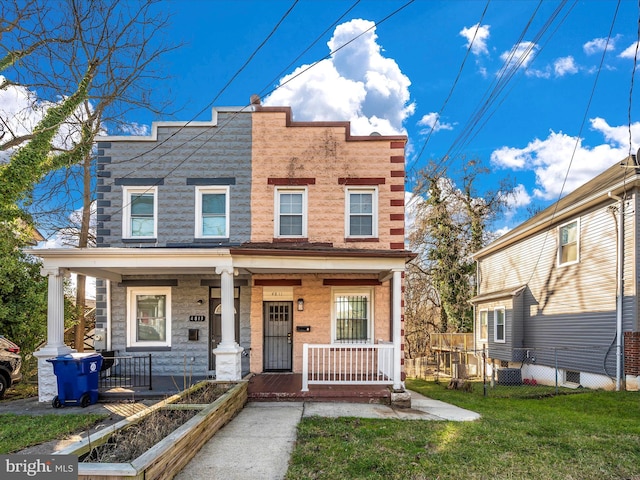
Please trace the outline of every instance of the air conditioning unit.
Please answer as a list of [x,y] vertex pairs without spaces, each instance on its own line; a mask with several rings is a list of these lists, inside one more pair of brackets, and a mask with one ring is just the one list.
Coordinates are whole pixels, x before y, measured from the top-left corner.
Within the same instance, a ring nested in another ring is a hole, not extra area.
[[497,370],[497,383],[500,385],[522,385],[522,381],[521,370],[517,368],[502,368]]

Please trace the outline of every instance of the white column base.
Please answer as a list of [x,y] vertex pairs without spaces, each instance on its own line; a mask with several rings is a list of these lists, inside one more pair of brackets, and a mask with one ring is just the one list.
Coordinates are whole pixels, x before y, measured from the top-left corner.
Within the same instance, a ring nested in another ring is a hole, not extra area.
[[33,353],[38,359],[38,390],[39,402],[51,402],[58,393],[57,382],[57,378],[53,370],[53,366],[47,359],[56,357],[60,355],[64,355],[76,351],[66,345],[56,346],[45,346],[41,349]]
[[216,380],[231,381],[238,381],[242,379],[241,358],[241,354],[244,349],[237,344],[229,346],[220,346],[212,351],[216,356]]

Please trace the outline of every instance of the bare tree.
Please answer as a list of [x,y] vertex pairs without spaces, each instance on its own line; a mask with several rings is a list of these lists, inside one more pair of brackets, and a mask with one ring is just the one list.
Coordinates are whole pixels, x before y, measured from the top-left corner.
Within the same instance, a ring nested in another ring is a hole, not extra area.
[[[46,2],[14,0],[1,6],[0,42],[7,52],[11,52],[0,66],[5,65],[6,78],[0,79],[3,88],[16,87],[31,96],[27,109],[49,111],[60,103],[65,104],[70,92],[92,73],[86,87],[86,94],[70,113],[51,128],[56,130],[48,143],[49,163],[42,161],[32,176],[15,187],[20,193],[21,207],[29,212],[40,227],[49,232],[64,231],[67,235],[76,236],[75,243],[80,248],[91,246],[90,218],[91,206],[94,200],[93,188],[95,151],[91,147],[97,134],[106,131],[117,133],[126,127],[125,117],[131,110],[144,109],[154,114],[167,113],[170,97],[156,98],[158,80],[166,78],[158,62],[161,56],[181,46],[167,43],[163,33],[169,20],[159,0],[59,0]],[[17,154],[33,142],[35,132],[25,128],[12,128],[15,118],[0,118],[0,151],[14,151],[6,170],[10,169]],[[85,277],[78,276],[77,303],[79,323],[76,333],[76,348],[82,349],[84,331]],[[68,225],[75,210],[81,211],[78,225]]]

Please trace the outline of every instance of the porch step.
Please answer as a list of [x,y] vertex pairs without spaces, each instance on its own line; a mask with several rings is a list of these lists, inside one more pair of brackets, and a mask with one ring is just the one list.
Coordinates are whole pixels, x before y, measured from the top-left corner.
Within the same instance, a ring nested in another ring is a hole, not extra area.
[[347,392],[323,391],[295,392],[253,392],[248,395],[248,400],[254,402],[266,401],[291,402],[340,402],[351,403],[382,404],[387,405],[391,403],[389,390],[382,392],[359,392],[355,391]]

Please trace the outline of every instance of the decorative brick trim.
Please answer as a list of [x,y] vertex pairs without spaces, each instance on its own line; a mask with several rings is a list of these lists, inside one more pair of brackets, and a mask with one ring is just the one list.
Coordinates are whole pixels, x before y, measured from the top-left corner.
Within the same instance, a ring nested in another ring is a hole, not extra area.
[[379,242],[379,239],[374,237],[370,238],[355,238],[349,237],[344,239],[345,243],[350,243],[363,242],[374,243]]
[[269,185],[284,186],[292,186],[315,185],[316,183],[316,178],[301,178],[274,177],[270,177],[266,180]]
[[302,280],[300,279],[254,279],[254,286],[302,286]]
[[403,170],[394,170],[390,172],[391,176],[396,178],[399,177],[404,177],[405,175],[405,171]]
[[323,279],[323,285],[326,286],[375,286],[382,285],[380,281],[376,279]]
[[404,199],[391,199],[390,202],[390,206],[404,206]]
[[343,185],[380,185],[386,183],[386,179],[382,177],[363,178],[361,177],[340,177],[338,180],[338,184]]
[[199,178],[195,177],[193,178],[186,178],[186,184],[192,186],[221,186],[236,185],[236,177],[223,177],[203,178]]
[[406,247],[405,246],[404,242],[391,242],[390,245],[390,249],[397,250],[402,250]]
[[404,221],[404,214],[390,214],[390,221]]
[[390,235],[404,235],[405,233],[405,229],[403,228],[393,228],[391,229],[390,230]]
[[114,178],[114,185],[129,186],[153,186],[164,185],[164,178],[132,178],[125,177],[121,178]]
[[405,142],[395,141],[391,141],[390,144],[390,148],[394,149],[395,148],[400,148],[404,149],[405,145]]
[[404,184],[402,185],[390,185],[390,191],[393,192],[403,192],[405,191],[405,187]]
[[405,159],[404,155],[399,155],[397,156],[391,156],[390,159],[390,163],[404,163]]
[[628,331],[624,333],[624,374],[629,375],[636,376],[640,375],[640,332],[634,332]]

